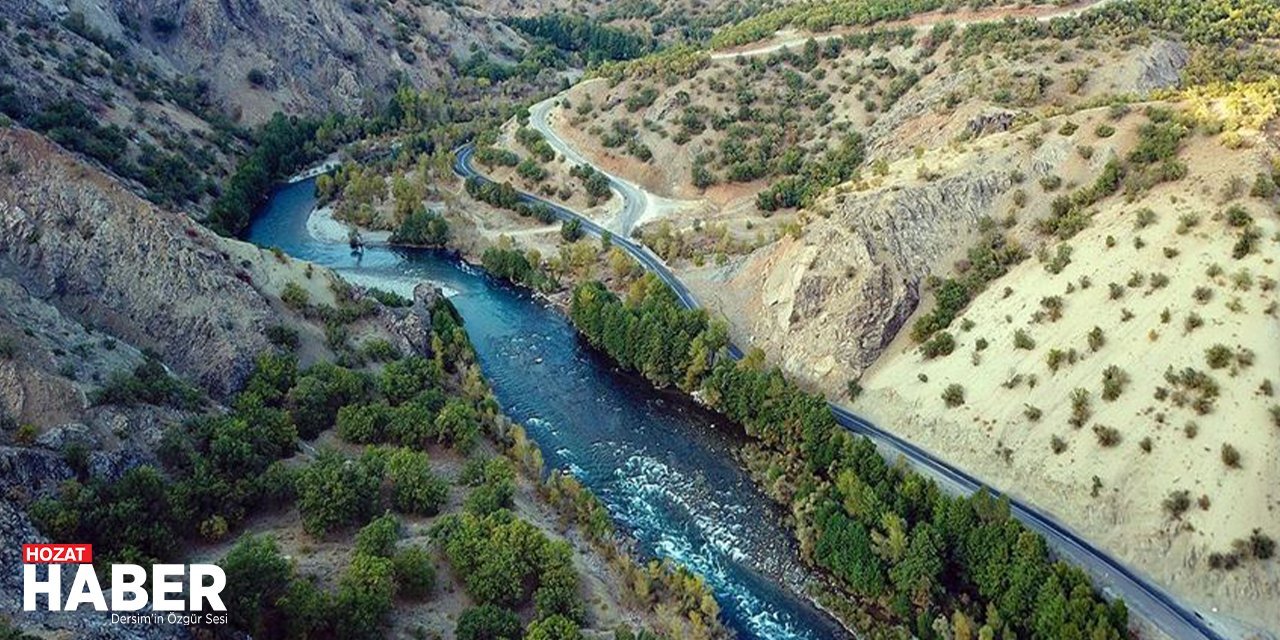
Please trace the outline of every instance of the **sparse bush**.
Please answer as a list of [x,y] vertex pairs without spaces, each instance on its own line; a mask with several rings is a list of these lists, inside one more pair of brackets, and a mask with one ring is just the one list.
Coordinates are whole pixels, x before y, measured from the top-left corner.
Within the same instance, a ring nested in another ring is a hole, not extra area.
[[1221,448],[1220,453],[1223,464],[1229,468],[1235,469],[1241,467],[1241,456],[1238,450],[1230,444],[1224,443]]
[[1139,443],[1140,449],[1145,453],[1150,453],[1153,448],[1153,443],[1151,437],[1144,437]]
[[1071,393],[1072,411],[1072,415],[1068,422],[1073,426],[1078,429],[1082,427],[1087,422],[1091,415],[1090,398],[1089,392],[1085,389],[1081,388],[1077,388]]
[[1115,128],[1108,124],[1103,123],[1096,127],[1094,132],[1097,137],[1102,138],[1108,138],[1115,134]]
[[277,324],[266,327],[265,334],[269,342],[283,349],[290,350],[296,350],[300,344],[300,340],[298,331],[291,327],[281,324]]
[[1104,447],[1113,447],[1120,443],[1121,438],[1119,431],[1112,427],[1099,424],[1093,427],[1093,431],[1099,444]]
[[1250,191],[1251,197],[1268,199],[1276,195],[1277,190],[1277,186],[1276,182],[1270,174],[1260,172],[1256,174],[1254,183]]
[[308,306],[310,299],[309,292],[295,282],[288,282],[284,287],[280,295],[280,299],[288,307],[295,310],[302,310]]
[[1200,304],[1206,304],[1213,299],[1213,289],[1206,286],[1198,286],[1193,292],[1193,299]]
[[426,597],[434,587],[436,576],[431,554],[421,547],[417,546],[410,546],[396,552],[392,559],[392,570],[397,588],[397,594],[413,599],[421,599]]
[[1210,368],[1215,369],[1220,369],[1229,365],[1232,360],[1233,354],[1230,348],[1222,344],[1216,344],[1206,350],[1206,361]]
[[1163,501],[1162,505],[1165,511],[1172,518],[1180,519],[1183,514],[1190,508],[1191,504],[1190,493],[1186,490],[1177,490],[1170,493]]
[[1097,352],[1105,345],[1106,341],[1103,330],[1096,325],[1088,334],[1087,338],[1089,347],[1092,352]]
[[863,388],[858,380],[848,380],[846,392],[850,401],[855,400],[863,393]]
[[932,359],[939,356],[946,356],[951,354],[954,350],[956,345],[954,337],[948,332],[944,331],[938,331],[932,338],[922,345],[921,350],[926,359]]
[[1035,406],[1027,404],[1028,405],[1024,405],[1024,415],[1030,422],[1038,422],[1042,416],[1042,410]]
[[942,398],[947,407],[956,407],[965,404],[965,392],[963,387],[957,383],[952,383],[946,387],[942,395]]
[[1147,208],[1143,208],[1137,211],[1134,226],[1136,230],[1147,228],[1156,222],[1157,216],[1154,210]]
[[1229,225],[1240,228],[1247,227],[1253,223],[1253,219],[1246,209],[1239,205],[1234,205],[1226,211],[1226,219]]
[[1051,449],[1054,454],[1060,454],[1066,451],[1068,447],[1067,443],[1060,437],[1055,435],[1051,439]]
[[1110,365],[1103,371],[1103,391],[1102,396],[1105,401],[1113,401],[1119,397],[1130,380],[1129,375],[1116,365]]
[[1036,344],[1033,338],[1023,329],[1019,329],[1015,331],[1014,338],[1014,345],[1016,349],[1027,350],[1032,350],[1035,348]]
[[1203,318],[1198,314],[1190,311],[1184,319],[1184,329],[1186,333],[1190,333],[1195,330],[1203,326],[1204,322]]
[[1113,282],[1108,284],[1109,290],[1109,299],[1114,300],[1120,299],[1124,294],[1124,287],[1117,283]]
[[1188,421],[1184,426],[1183,430],[1184,436],[1188,439],[1194,439],[1198,434],[1198,424],[1193,421]]

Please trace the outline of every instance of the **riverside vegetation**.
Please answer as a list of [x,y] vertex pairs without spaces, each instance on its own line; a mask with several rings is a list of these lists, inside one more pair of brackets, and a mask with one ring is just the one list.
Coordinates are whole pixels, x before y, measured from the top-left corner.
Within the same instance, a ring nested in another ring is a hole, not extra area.
[[[590,618],[581,596],[581,578],[570,543],[551,536],[513,512],[519,472],[571,523],[625,580],[632,606],[655,609],[653,629],[618,629],[618,638],[714,638],[725,634],[717,621],[718,607],[700,578],[666,563],[637,564],[623,548],[601,503],[573,479],[556,473],[543,480],[542,455],[519,427],[506,422],[473,362],[475,357],[457,314],[443,298],[430,309],[432,351],[427,355],[401,355],[385,342],[349,354],[345,364],[319,363],[303,369],[287,345],[261,358],[253,375],[225,412],[211,411],[167,430],[159,450],[160,466],[135,466],[114,483],[83,475],[66,483],[57,496],[37,502],[29,509],[34,521],[55,541],[78,540],[94,544],[101,562],[151,563],[181,559],[184,548],[223,540],[268,514],[296,508],[306,535],[317,542],[353,537],[355,549],[332,590],[287,557],[272,533],[243,535],[220,559],[229,580],[225,594],[234,628],[257,637],[382,637],[396,603],[429,602],[440,589],[434,549],[438,549],[474,605],[458,616],[455,632],[459,638],[579,638]],[[190,390],[149,364],[132,377],[112,382],[97,402],[181,402],[194,409]],[[426,450],[443,446],[447,455],[471,456],[454,479],[443,475]],[[324,433],[335,431],[345,445],[321,445],[315,454],[298,453]],[[406,526],[403,519],[433,518],[425,541]],[[491,441],[509,456],[486,457]],[[450,494],[464,494],[460,509],[451,508]]]
[[674,294],[653,275],[636,280],[623,300],[597,281],[575,286],[570,309],[571,319],[591,344],[658,385],[677,383],[685,390],[698,392],[708,405],[740,425],[755,442],[774,495],[790,508],[805,559],[829,572],[841,592],[854,598],[854,621],[863,631],[873,631],[873,618],[893,620],[920,638],[971,637],[976,628],[979,637],[1122,638],[1127,636],[1128,615],[1124,602],[1102,600],[1081,571],[1051,558],[1043,539],[1010,517],[1008,504],[983,492],[967,498],[946,495],[936,484],[907,469],[886,463],[870,441],[840,429],[822,397],[803,392],[775,369],[764,369],[758,354],[737,363],[723,356],[726,333],[701,310],[683,310]]

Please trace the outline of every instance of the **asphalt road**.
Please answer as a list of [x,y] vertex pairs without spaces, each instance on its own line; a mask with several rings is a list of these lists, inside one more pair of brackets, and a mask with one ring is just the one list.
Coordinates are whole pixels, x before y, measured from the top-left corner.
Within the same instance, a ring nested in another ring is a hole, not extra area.
[[[1181,640],[1207,639],[1216,640],[1230,637],[1215,630],[1204,617],[1110,555],[1094,546],[1063,524],[1036,509],[1009,496],[1012,514],[1029,528],[1044,536],[1059,557],[1087,571],[1107,596],[1123,599],[1133,614],[1149,622],[1173,638]],[[902,457],[916,469],[950,490],[968,494],[984,488],[996,496],[1004,495],[961,469],[955,467],[913,444],[832,403],[830,407],[836,420],[842,427],[871,439],[884,454],[892,459]],[[665,282],[675,293],[685,308],[699,308],[698,302],[685,286],[652,251],[627,237],[621,237],[611,231],[613,244],[622,248]],[[587,234],[600,237],[606,230],[590,219],[560,205],[520,191],[522,201],[545,205],[561,220],[578,219]],[[475,148],[469,144],[456,149],[453,170],[463,178],[474,177],[488,181],[470,162]],[[742,348],[731,344],[728,348],[729,355],[736,360],[743,356]],[[571,161],[582,162],[581,156],[556,149]],[[543,133],[555,148],[559,138]],[[627,190],[619,190],[625,199],[629,197]]]
[[[610,227],[610,231],[615,235],[630,238],[631,232],[650,204],[647,192],[636,184],[597,168],[608,180],[611,188],[623,199],[623,209]],[[549,111],[559,100],[559,96],[553,96],[530,107],[530,127],[540,132],[554,150],[572,164],[591,164],[558,135],[550,126],[547,119]]]

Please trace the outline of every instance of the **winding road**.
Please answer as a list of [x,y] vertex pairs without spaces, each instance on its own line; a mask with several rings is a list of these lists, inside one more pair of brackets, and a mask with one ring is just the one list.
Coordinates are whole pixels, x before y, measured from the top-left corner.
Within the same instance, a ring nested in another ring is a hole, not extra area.
[[[1010,496],[1011,513],[1025,525],[1043,536],[1060,557],[1088,572],[1107,596],[1122,598],[1131,611],[1173,638],[1223,640],[1234,635],[1230,630],[1218,631],[1208,619],[1114,557],[1090,543],[1065,525],[1037,509]],[[838,424],[850,431],[870,438],[887,458],[904,458],[915,469],[955,492],[969,495],[984,488],[997,497],[1005,495],[968,473],[940,459],[916,445],[871,423],[837,404],[828,403]],[[684,307],[692,309],[701,306],[690,291],[650,249],[627,237],[610,232],[612,243],[626,251],[673,290]],[[556,203],[519,191],[521,201],[546,205],[559,220],[579,219],[584,232],[595,237],[601,237],[607,230],[589,218]],[[473,145],[467,144],[456,150],[453,165],[454,172],[464,178],[474,178],[491,182],[472,165]],[[618,188],[628,206],[643,210],[644,204],[631,199],[630,189]],[[744,353],[740,346],[729,344],[727,353],[737,361]],[[552,134],[546,137],[559,152],[564,142]],[[565,157],[573,161],[577,153]]]
[[[1229,621],[1207,618],[1105,551],[1093,545],[1060,521],[1011,496],[1007,496],[1014,516],[1031,529],[1044,536],[1059,557],[1087,571],[1107,596],[1123,599],[1133,613],[1174,638],[1217,640],[1240,635],[1242,631]],[[668,285],[686,308],[699,308],[699,303],[689,290],[651,250],[631,238],[630,231],[658,197],[632,182],[597,168],[607,177],[611,186],[623,199],[623,209],[609,229],[566,207],[520,191],[522,201],[546,205],[559,220],[578,219],[586,233],[598,237],[609,231],[613,244],[626,251]],[[850,431],[870,438],[887,458],[903,458],[914,468],[954,492],[968,494],[984,489],[997,496],[1005,495],[972,475],[948,463],[910,442],[867,421],[841,406],[831,403],[830,408],[837,422]],[[530,126],[540,132],[556,152],[572,163],[594,165],[550,128],[547,117],[558,98],[552,97],[530,108]],[[490,181],[472,165],[473,145],[467,144],[456,150],[452,169],[461,177]],[[727,351],[732,358],[740,359],[744,353],[741,347],[730,344]],[[1107,2],[1103,0],[1078,6],[1055,15],[1060,15]],[[766,53],[787,43],[779,43],[745,54]]]

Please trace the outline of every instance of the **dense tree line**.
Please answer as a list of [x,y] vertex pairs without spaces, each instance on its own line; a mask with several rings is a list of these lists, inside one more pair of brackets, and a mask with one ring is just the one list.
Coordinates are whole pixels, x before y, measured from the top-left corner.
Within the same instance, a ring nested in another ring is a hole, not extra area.
[[[790,27],[813,32],[827,31],[839,26],[860,26],[906,18],[912,15],[935,10],[954,4],[954,0],[852,0],[820,1],[811,0],[784,6],[749,18],[717,32],[711,39],[711,46],[716,48],[733,47],[758,41],[768,37],[781,28]],[[1014,4],[1013,0],[1000,0],[991,4]]]
[[571,318],[591,344],[609,354],[624,367],[641,372],[658,386],[678,384],[689,390],[695,389],[700,376],[710,367],[712,357],[727,343],[727,333],[722,325],[710,323],[704,310],[686,310],[679,306],[673,293],[655,275],[647,274],[634,284],[625,306],[600,282],[591,282],[574,289],[570,310]]
[[[788,492],[805,556],[837,578],[844,591],[867,606],[890,613],[919,638],[939,638],[938,618],[949,627],[981,628],[980,637],[1086,638],[1125,638],[1128,614],[1123,602],[1105,603],[1082,572],[1052,559],[1042,538],[1010,517],[1008,503],[981,492],[971,497],[951,497],[935,484],[904,467],[887,464],[871,442],[839,427],[823,398],[800,390],[776,369],[764,370],[753,357],[739,364],[725,358],[711,360],[724,344],[722,330],[708,324],[703,314],[682,310],[675,297],[651,277],[641,280],[625,301],[595,282],[575,288],[570,317],[588,340],[620,363],[660,385],[681,379],[686,390],[699,390],[706,402],[737,424],[794,472]],[[986,269],[999,268],[994,255]]]
[[405,218],[389,238],[390,243],[426,247],[434,247],[443,246],[448,239],[449,228],[446,220],[439,214],[429,210],[425,207],[420,207]]
[[564,13],[552,13],[528,18],[514,17],[506,21],[509,25],[531,36],[547,41],[559,49],[579,53],[586,65],[593,65],[603,61],[627,60],[645,55],[654,49],[653,39],[599,23],[583,16]]
[[254,212],[266,199],[272,184],[317,156],[313,140],[319,125],[315,122],[277,113],[257,132],[254,150],[243,159],[211,207],[207,221],[210,227],[224,235],[239,235],[248,225]]

